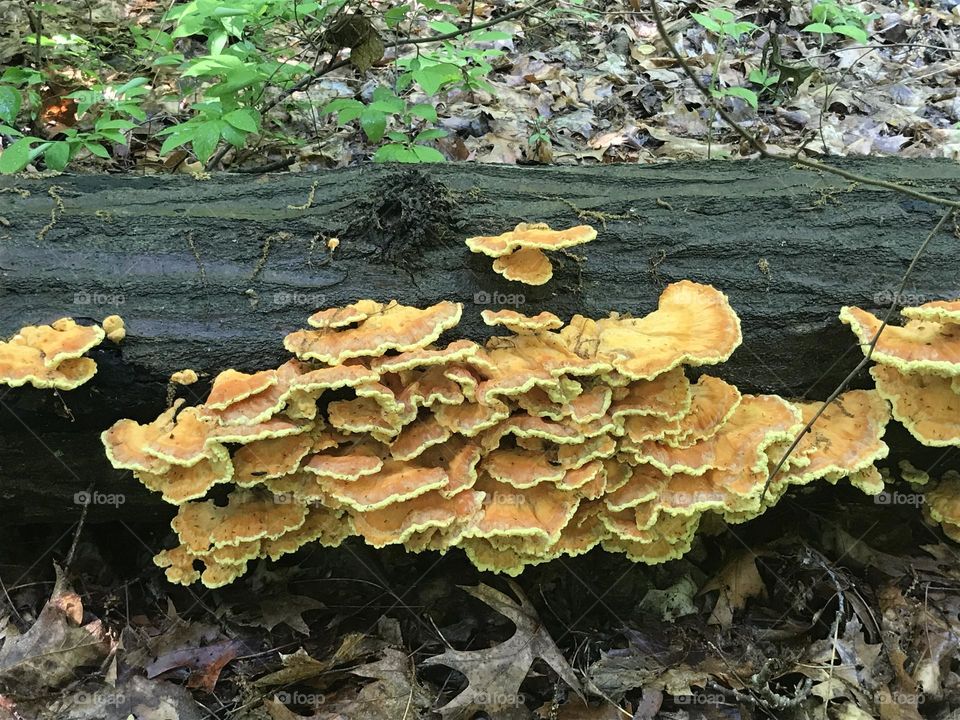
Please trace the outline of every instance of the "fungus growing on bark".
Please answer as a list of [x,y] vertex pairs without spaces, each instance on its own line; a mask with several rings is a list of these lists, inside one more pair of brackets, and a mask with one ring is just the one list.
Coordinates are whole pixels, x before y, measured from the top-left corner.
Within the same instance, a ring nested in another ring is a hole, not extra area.
[[198,374],[192,369],[184,369],[171,374],[170,378],[170,382],[178,385],[187,386],[194,384],[199,380]]
[[927,446],[960,446],[960,395],[954,390],[951,378],[928,374],[903,373],[891,366],[877,365],[870,369],[880,395],[891,404],[894,418],[905,426],[916,439]]
[[543,251],[556,251],[588,242],[596,238],[596,230],[590,226],[582,225],[563,230],[552,230],[548,225],[520,223],[513,230],[497,236],[480,236],[468,238],[465,243],[472,252],[481,253],[494,258],[493,269],[507,279],[531,285],[542,285],[549,281],[553,274],[552,264]]
[[383,306],[377,312],[365,314],[363,318],[357,321],[355,327],[331,326],[316,330],[300,330],[290,334],[284,340],[285,347],[303,360],[315,360],[333,365],[337,365],[350,358],[379,356],[390,350],[406,352],[422,348],[437,340],[442,332],[453,327],[459,322],[462,311],[462,304],[445,301],[424,309],[400,305],[394,301]]
[[502,326],[518,334],[533,333],[546,330],[557,330],[563,326],[563,321],[552,313],[544,311],[534,316],[528,316],[513,310],[505,309],[499,311],[485,310],[481,311],[481,318],[486,325],[493,327]]
[[118,315],[112,315],[107,317],[103,320],[102,327],[107,339],[118,344],[126,338],[126,331],[123,319]]
[[99,344],[105,337],[104,331],[98,326],[81,326],[71,318],[62,318],[48,325],[26,326],[5,342],[0,342],[0,383],[14,387],[30,384],[34,387],[62,390],[71,390],[90,380],[98,370],[95,361],[82,355]]
[[[870,358],[876,362],[893,367],[904,373],[926,373],[949,377],[960,376],[960,324],[939,322],[923,319],[914,319],[901,326],[887,325],[880,334]],[[846,306],[841,309],[840,320],[850,326],[857,337],[865,354],[882,325],[882,321],[870,313],[859,308]]]
[[[121,420],[102,435],[109,459],[180,508],[174,526],[182,544],[157,556],[170,581],[220,586],[241,575],[252,558],[279,557],[313,541],[333,546],[356,534],[375,547],[399,543],[412,552],[460,547],[479,568],[511,573],[564,554],[579,554],[599,545],[641,562],[662,562],[687,552],[703,517],[738,522],[756,516],[779,499],[790,485],[845,477],[866,492],[876,492],[883,482],[873,463],[887,453],[881,438],[889,413],[878,391],[853,391],[842,396],[805,436],[764,500],[761,496],[769,470],[817,407],[772,396],[743,395],[729,383],[705,374],[691,385],[684,367],[722,362],[740,342],[740,323],[722,292],[684,280],[665,288],[656,311],[640,319],[616,315],[597,320],[575,315],[567,325],[548,312],[529,317],[513,310],[482,311],[484,323],[511,331],[480,345],[467,339],[437,345],[439,335],[459,322],[462,306],[446,301],[424,309],[368,300],[314,313],[307,328],[288,335],[285,345],[299,356],[278,367],[250,374],[228,369],[216,377],[206,402],[190,408],[180,399],[150,424]],[[575,237],[527,226],[524,243],[502,237],[473,239],[475,247],[496,257],[530,249],[557,249]],[[218,483],[233,486],[225,507],[207,497]],[[949,377],[936,386],[953,395]]]

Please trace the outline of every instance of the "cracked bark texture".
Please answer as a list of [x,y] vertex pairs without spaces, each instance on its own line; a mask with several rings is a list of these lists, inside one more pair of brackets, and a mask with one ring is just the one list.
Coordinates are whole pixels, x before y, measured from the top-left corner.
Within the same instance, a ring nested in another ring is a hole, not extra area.
[[[481,339],[490,333],[478,317],[484,306],[600,317],[611,311],[641,315],[652,310],[665,283],[684,278],[712,284],[728,294],[743,323],[744,344],[724,366],[709,370],[745,389],[794,397],[824,398],[862,356],[836,314],[845,303],[877,310],[888,304],[913,253],[940,215],[940,209],[896,194],[769,161],[560,168],[455,165],[408,168],[379,166],[318,173],[261,176],[217,175],[208,180],[162,176],[63,175],[45,179],[0,177],[0,337],[23,326],[69,316],[89,322],[117,312],[125,318],[128,336],[120,347],[107,343],[92,353],[101,368],[91,383],[67,393],[0,387],[0,501],[9,520],[64,519],[80,514],[72,497],[92,483],[98,492],[125,494],[123,507],[92,507],[92,519],[157,517],[165,507],[126,473],[114,471],[104,458],[97,434],[122,416],[147,421],[165,408],[167,376],[188,366],[208,377],[228,367],[251,370],[274,366],[288,357],[281,339],[316,309],[368,297],[424,306],[446,298],[466,304],[459,330],[444,336]],[[522,221],[541,221],[559,227],[586,222],[598,227],[596,242],[555,255],[555,279],[537,289],[507,282],[490,270],[491,259],[469,253],[462,240],[469,235],[499,233]],[[907,183],[926,192],[954,194],[960,185],[960,168],[950,161],[844,160],[837,165],[852,171]],[[907,288],[907,300],[960,296],[957,239],[951,226],[934,238]],[[894,429],[890,443],[916,460],[924,452]],[[190,402],[203,398],[207,383],[178,390]],[[340,241],[332,254],[326,244],[331,237]]]

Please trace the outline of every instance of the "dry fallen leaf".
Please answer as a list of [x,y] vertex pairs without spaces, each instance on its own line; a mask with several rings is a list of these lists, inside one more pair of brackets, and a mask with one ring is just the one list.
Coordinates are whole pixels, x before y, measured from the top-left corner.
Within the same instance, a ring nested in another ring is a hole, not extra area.
[[465,651],[450,649],[439,655],[427,659],[422,665],[445,665],[463,674],[468,679],[468,687],[439,710],[443,715],[480,710],[492,711],[517,705],[520,687],[535,660],[539,658],[545,661],[577,694],[581,694],[579,681],[538,617],[534,608],[515,583],[510,582],[511,589],[520,600],[519,605],[508,596],[484,584],[463,589],[511,620],[518,630],[510,639],[499,645],[479,650]]
[[41,611],[35,623],[23,635],[7,636],[0,651],[0,690],[15,697],[28,695],[47,689],[60,687],[72,679],[80,668],[102,666],[115,651],[116,643],[108,630],[98,618],[81,626],[83,611],[79,596],[70,589],[57,567],[57,581],[51,598]]
[[756,566],[754,553],[745,551],[731,558],[717,574],[701,588],[701,593],[716,590],[720,592],[708,622],[726,628],[731,626],[735,612],[744,609],[748,599],[761,596],[767,591]]

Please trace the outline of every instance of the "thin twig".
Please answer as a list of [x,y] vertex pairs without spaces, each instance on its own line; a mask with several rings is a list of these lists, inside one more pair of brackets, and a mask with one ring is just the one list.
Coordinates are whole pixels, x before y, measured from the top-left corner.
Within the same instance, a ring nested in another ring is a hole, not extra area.
[[660,35],[668,50],[705,99],[728,126],[752,147],[761,157],[794,163],[810,169],[835,175],[853,182],[894,191],[932,204],[955,209],[960,208],[960,200],[949,200],[914,190],[901,184],[860,175],[807,158],[797,156],[783,157],[770,153],[759,139],[742,127],[710,92],[683,58],[670,38],[660,13],[657,0],[650,0],[650,6]]
[[850,383],[863,369],[870,361],[874,350],[881,334],[893,316],[911,275],[917,263],[932,239],[955,212],[954,208],[948,208],[936,225],[926,237],[915,253],[906,271],[903,276],[897,292],[879,328],[869,344],[863,358],[857,365],[841,382],[824,402],[787,449],[770,473],[764,486],[760,499],[762,503],[768,488],[805,435],[810,432],[813,426],[822,415],[830,404],[834,402]]

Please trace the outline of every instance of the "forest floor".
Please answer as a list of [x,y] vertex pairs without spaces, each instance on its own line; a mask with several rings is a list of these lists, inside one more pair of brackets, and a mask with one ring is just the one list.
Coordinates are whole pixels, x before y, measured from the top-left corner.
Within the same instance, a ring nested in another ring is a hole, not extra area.
[[[0,526],[0,720],[200,720],[336,720],[436,718],[450,701],[493,720],[666,720],[784,718],[955,720],[960,716],[960,564],[957,549],[925,524],[917,507],[922,497],[899,485],[874,499],[834,490],[794,496],[754,523],[700,538],[688,557],[660,566],[644,566],[601,552],[531,568],[514,581],[475,571],[460,553],[412,555],[390,548],[376,552],[353,540],[339,549],[309,548],[277,563],[263,563],[228,588],[212,591],[171,586],[151,563],[149,550],[168,540],[170,528],[147,525]],[[860,154],[960,159],[960,9],[954,0],[832,4],[830,31],[811,30],[813,3],[722,2],[697,6],[663,2],[661,8],[673,41],[703,84],[712,85],[729,113],[775,155],[802,151],[815,158]],[[486,88],[447,96],[437,126],[450,132],[435,143],[448,160],[514,164],[644,163],[757,155],[715,113],[669,53],[644,2],[567,1],[497,26],[511,37],[489,43],[499,51]],[[376,86],[392,82],[393,64],[383,61],[360,80],[351,67],[325,74],[272,112],[279,131],[222,158],[223,169],[251,169],[287,157],[290,171],[365,163],[376,149],[358,127],[317,111],[335,98],[370,97]],[[52,12],[79,35],[107,35],[125,24],[150,25],[167,3],[112,1],[55,5]],[[175,164],[158,162],[159,139],[141,134],[128,152],[80,158],[76,171],[167,172],[174,168],[202,169],[185,152]],[[0,66],[24,63],[25,2],[0,2]],[[462,3],[481,23],[519,5],[480,1]],[[447,666],[424,662],[450,648],[473,652]],[[176,102],[158,100],[154,111],[168,123],[183,110]],[[729,28],[725,40],[710,28],[727,22],[719,8],[751,28]],[[69,112],[47,118],[70,126]],[[516,668],[527,675],[517,688]]]

